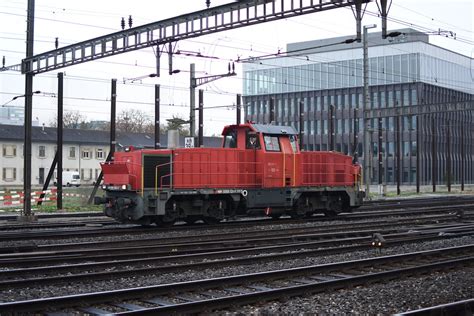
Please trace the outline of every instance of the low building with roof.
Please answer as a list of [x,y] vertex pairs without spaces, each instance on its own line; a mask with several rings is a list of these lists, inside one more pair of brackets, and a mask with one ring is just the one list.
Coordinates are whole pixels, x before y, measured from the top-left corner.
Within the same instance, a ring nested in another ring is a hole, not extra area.
[[[101,172],[100,163],[105,161],[109,152],[110,132],[106,131],[73,129],[63,129],[63,171],[79,171],[81,179],[81,184],[92,184]],[[24,130],[23,126],[13,125],[0,125],[0,145],[2,149],[0,164],[1,175],[0,186],[18,186],[23,184],[23,171],[24,165],[23,160]],[[57,147],[57,129],[49,127],[32,127],[32,185],[42,185],[45,181],[55,155]],[[154,148],[154,133],[133,133],[116,131],[116,150],[120,151],[129,146],[137,148]],[[204,147],[220,147],[222,142],[221,137],[204,137]],[[167,135],[160,135],[161,147],[166,148],[168,144]],[[184,137],[181,136],[179,144],[184,144]]]

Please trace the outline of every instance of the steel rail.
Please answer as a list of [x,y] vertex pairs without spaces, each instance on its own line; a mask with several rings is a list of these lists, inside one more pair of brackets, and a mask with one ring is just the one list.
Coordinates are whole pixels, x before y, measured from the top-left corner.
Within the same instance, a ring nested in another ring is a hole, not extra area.
[[445,206],[436,206],[413,210],[412,209],[397,211],[386,211],[346,214],[342,214],[336,217],[332,218],[313,217],[299,220],[288,220],[284,219],[278,220],[273,220],[268,218],[244,221],[233,221],[225,222],[214,225],[191,225],[175,226],[168,228],[154,227],[150,227],[146,229],[142,227],[107,227],[98,229],[85,227],[77,231],[66,230],[18,231],[12,232],[0,232],[0,241],[8,241],[32,239],[37,238],[41,239],[62,237],[66,238],[86,236],[87,237],[117,234],[140,234],[144,232],[149,232],[158,231],[162,232],[192,228],[197,230],[202,229],[208,230],[214,228],[218,229],[245,226],[252,224],[265,225],[286,224],[318,221],[350,220],[371,218],[375,215],[381,217],[404,216],[412,216],[422,214],[427,214],[449,212],[453,212],[458,210],[467,211],[474,210],[474,204],[465,205]]
[[[474,262],[474,245],[463,246],[367,259],[288,269],[268,272],[264,272],[161,285],[92,293],[38,299],[14,302],[0,303],[0,312],[4,313],[21,312],[38,313],[53,310],[57,312],[64,308],[68,308],[68,312],[73,308],[83,312],[93,309],[101,311],[93,305],[100,304],[103,313],[111,313],[103,309],[106,304],[124,307],[123,312],[115,314],[132,315],[152,315],[201,311],[274,299],[334,289],[343,288],[349,285],[359,285],[409,275],[411,276],[429,271],[450,268],[454,266],[472,266]],[[204,299],[189,298],[193,292],[204,296],[205,291],[220,289],[228,294],[216,298]],[[150,303],[154,302],[156,307],[148,308],[137,305],[133,307],[123,301],[132,300]],[[268,284],[271,280],[287,279],[292,283],[284,287],[276,287]],[[172,295],[182,303],[172,303],[160,297],[167,297]],[[228,287],[242,286],[241,294],[231,295],[240,291]],[[259,282],[265,282],[266,286],[258,286]],[[379,272],[363,272],[374,269]]]
[[[348,239],[345,244],[357,242],[348,246],[321,248],[319,247],[334,246],[331,242],[320,243],[316,250],[307,250],[307,248],[314,248],[316,243],[263,247],[256,249],[247,249],[201,253],[194,255],[177,255],[166,257],[92,263],[32,268],[0,271],[0,288],[9,288],[25,286],[42,286],[62,282],[70,282],[90,280],[97,280],[153,273],[165,273],[176,272],[195,268],[200,269],[241,264],[250,264],[273,260],[291,259],[299,257],[303,257],[373,249],[370,245],[370,240],[365,238],[356,240]],[[442,239],[447,238],[445,234],[441,237],[437,231],[421,235],[410,233],[405,233],[385,235],[384,247],[388,247],[406,243]],[[108,268],[122,264],[128,265],[137,263],[162,264],[154,267],[141,268],[100,272],[90,272],[94,268]],[[447,237],[451,238],[474,234],[474,230],[466,231],[461,230],[452,233]],[[67,272],[67,275],[48,276],[51,272],[58,273]],[[27,277],[33,273],[42,275],[39,277]],[[217,259],[212,261],[195,262],[195,260],[204,260]],[[255,257],[241,257],[246,255],[259,255]],[[180,263],[183,259],[193,263]],[[86,273],[77,273],[78,270],[87,271]],[[284,253],[276,253],[274,252],[292,251]],[[272,252],[265,256],[264,252]],[[339,240],[334,242],[339,245]],[[12,279],[20,277],[23,279]]]
[[142,238],[130,240],[112,240],[102,241],[66,243],[38,245],[37,249],[43,251],[55,251],[63,249],[71,250],[80,248],[81,249],[102,247],[113,248],[136,245],[139,246],[151,244],[170,245],[175,245],[181,242],[191,244],[190,239],[194,242],[215,241],[227,241],[225,242],[247,240],[251,238],[259,238],[269,236],[273,237],[286,236],[292,234],[313,233],[336,233],[342,231],[350,231],[354,232],[354,226],[360,231],[363,229],[381,229],[388,227],[407,225],[411,227],[415,225],[421,225],[438,224],[442,222],[457,221],[451,225],[459,225],[459,218],[451,214],[446,215],[434,215],[423,217],[419,217],[415,223],[412,219],[385,220],[368,222],[336,224],[328,227],[324,226],[299,227],[283,228],[264,230],[233,231],[222,233],[192,234],[181,236],[146,238]]
[[[367,229],[355,231],[319,232],[315,233],[313,228],[309,228],[296,233],[293,231],[284,231],[280,236],[277,232],[267,232],[266,236],[257,236],[231,238],[214,241],[207,241],[187,242],[185,241],[176,243],[156,242],[157,244],[112,248],[85,249],[54,251],[43,251],[40,247],[37,252],[23,253],[16,253],[0,255],[0,263],[6,265],[15,265],[42,264],[54,262],[72,263],[88,260],[108,260],[128,258],[138,256],[148,257],[153,256],[165,256],[170,253],[177,254],[189,254],[205,252],[210,250],[219,251],[253,248],[260,246],[280,244],[295,244],[306,241],[322,241],[327,240],[337,243],[333,240],[338,239],[344,241],[343,237],[349,237],[354,240],[358,238],[371,238],[372,234],[382,232],[386,234],[394,233],[398,232],[401,228],[393,227],[383,231],[379,229]],[[450,224],[440,228],[436,228],[436,232],[449,230],[450,226],[458,230],[460,226],[472,229],[472,224]],[[419,232],[433,230],[432,227],[412,227],[406,229]],[[192,240],[192,236],[188,236],[187,240]]]
[[440,315],[438,316],[447,315],[472,315],[474,311],[474,298],[470,299],[451,303],[434,306],[395,314],[394,316],[431,316]]

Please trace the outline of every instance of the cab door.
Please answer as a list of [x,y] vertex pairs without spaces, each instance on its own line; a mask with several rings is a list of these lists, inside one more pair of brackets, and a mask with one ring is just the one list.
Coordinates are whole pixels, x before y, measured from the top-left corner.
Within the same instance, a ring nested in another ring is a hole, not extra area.
[[269,188],[278,187],[285,187],[284,170],[284,164],[285,162],[284,157],[280,143],[280,139],[279,135],[274,135],[264,134],[263,137],[264,149],[261,154],[258,160],[262,164],[264,182],[263,183],[263,187]]
[[297,143],[296,137],[293,135],[281,135],[280,138],[280,144],[283,157],[283,185],[286,187],[292,187],[300,185],[300,160]]

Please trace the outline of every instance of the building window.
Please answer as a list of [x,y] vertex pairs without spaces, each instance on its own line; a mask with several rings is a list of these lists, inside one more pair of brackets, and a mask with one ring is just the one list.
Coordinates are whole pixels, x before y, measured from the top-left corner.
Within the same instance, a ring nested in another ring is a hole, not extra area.
[[323,120],[323,134],[326,135],[328,134],[328,122],[327,120]]
[[411,105],[417,105],[417,90],[413,89],[411,91]]
[[84,168],[82,169],[81,170],[81,179],[84,179],[82,180],[88,181],[92,179],[92,171],[93,173],[92,169],[88,168]]
[[91,150],[86,148],[82,150],[82,158],[85,159],[91,159],[92,153],[91,155]]
[[411,155],[412,157],[416,157],[417,153],[417,143],[416,141],[412,141],[411,144]]
[[389,142],[387,148],[387,155],[388,157],[392,157],[394,154],[394,142]]
[[16,179],[16,168],[3,168],[2,171],[2,177],[3,181],[15,181]]
[[403,155],[405,156],[409,156],[410,152],[410,142],[403,142]]
[[76,158],[76,148],[74,147],[69,147],[69,158],[74,159]]
[[385,91],[381,91],[380,94],[380,108],[385,108],[386,106],[386,102],[387,104],[385,96]]
[[3,145],[3,157],[16,157],[16,145]]
[[46,156],[46,147],[44,145],[40,145],[39,148],[39,157],[41,158],[45,158]]
[[103,149],[102,148],[98,148],[97,150],[96,148],[96,159],[104,159],[105,155],[105,153]]

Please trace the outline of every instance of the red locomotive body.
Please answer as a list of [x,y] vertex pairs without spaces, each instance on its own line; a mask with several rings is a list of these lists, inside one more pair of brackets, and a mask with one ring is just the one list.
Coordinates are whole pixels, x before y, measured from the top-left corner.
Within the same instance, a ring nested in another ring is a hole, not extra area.
[[222,148],[194,148],[135,150],[115,153],[113,161],[101,165],[104,175],[105,197],[95,199],[97,204],[105,204],[105,214],[123,222],[170,224],[179,219],[192,222],[202,219],[206,222],[214,222],[241,215],[264,214],[268,216],[277,217],[286,214],[296,218],[321,212],[331,216],[361,205],[364,193],[360,190],[360,165],[352,164],[351,157],[339,153],[329,152],[300,152],[295,131],[292,127],[254,124],[242,124],[225,127],[223,133],[224,138]]

